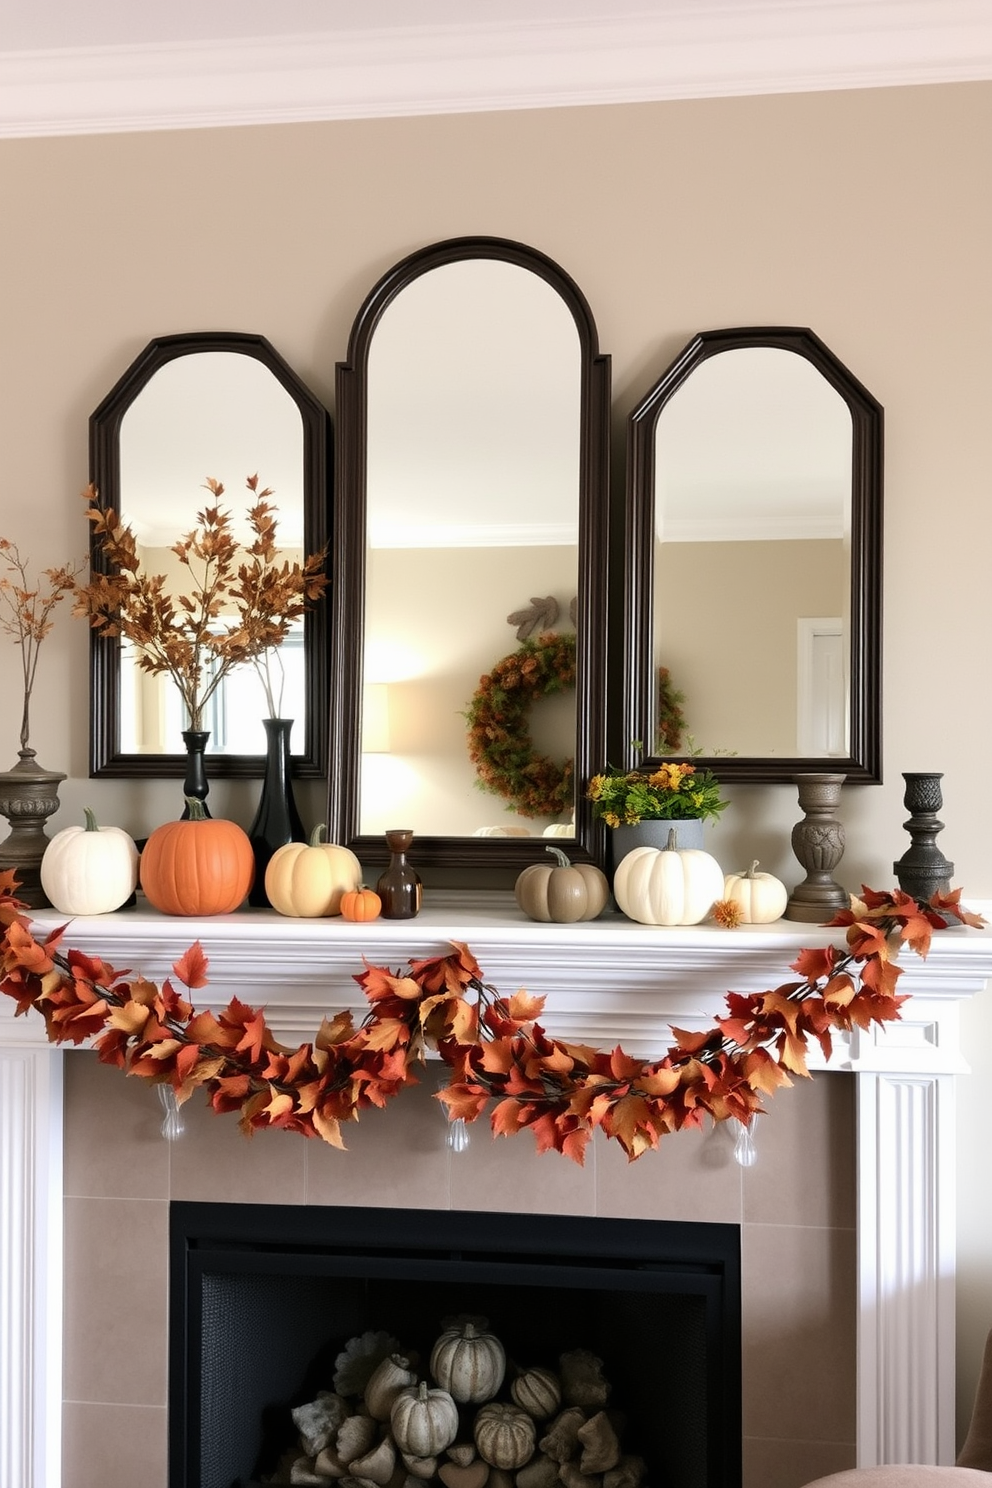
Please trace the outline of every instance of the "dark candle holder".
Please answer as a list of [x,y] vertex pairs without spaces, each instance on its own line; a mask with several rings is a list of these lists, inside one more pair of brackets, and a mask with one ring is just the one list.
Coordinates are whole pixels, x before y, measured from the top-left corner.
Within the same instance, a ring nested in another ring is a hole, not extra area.
[[792,891],[783,916],[787,919],[821,924],[832,919],[838,911],[850,907],[850,895],[830,876],[842,858],[846,842],[843,825],[835,816],[845,775],[839,774],[811,774],[795,775],[800,807],[805,811],[805,818],[793,828],[791,836],[792,847],[800,864],[806,871],[806,878]]
[[0,844],[0,868],[14,870],[18,878],[17,898],[31,908],[47,907],[50,902],[41,885],[40,868],[42,858],[50,840],[45,829],[47,819],[59,809],[58,785],[67,778],[64,773],[48,771],[36,764],[35,749],[26,748],[19,750],[19,762],[13,769],[0,773],[0,812],[10,822],[11,832]]
[[945,826],[935,815],[942,807],[941,772],[903,772],[905,782],[904,805],[911,814],[904,827],[911,837],[911,846],[892,866],[900,888],[921,903],[928,904],[934,893],[947,894],[955,865],[945,858],[936,843],[936,836]]

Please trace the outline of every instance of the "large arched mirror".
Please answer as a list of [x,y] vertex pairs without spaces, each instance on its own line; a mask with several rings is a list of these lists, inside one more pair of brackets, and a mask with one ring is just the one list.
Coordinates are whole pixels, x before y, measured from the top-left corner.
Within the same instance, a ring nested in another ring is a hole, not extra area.
[[[253,499],[244,482],[255,473],[271,489],[278,522],[278,542],[290,560],[322,549],[328,541],[330,421],[326,410],[263,337],[239,333],[191,333],[157,338],[148,345],[93,413],[90,422],[90,466],[101,504],[117,510],[134,531],[151,572],[170,573],[172,545],[196,525],[197,514],[210,500],[203,483],[209,476],[224,483],[221,503],[238,523]],[[91,721],[90,774],[96,776],[182,776],[187,762],[180,735],[185,726],[178,691],[167,676],[149,677],[135,665],[126,645],[91,633]],[[291,749],[295,774],[321,776],[326,769],[327,705],[326,601],[310,610],[278,650],[283,679],[282,715],[294,719]],[[216,776],[260,776],[265,759],[264,696],[253,667],[234,670],[213,699],[208,721],[210,773]]]
[[[599,355],[595,323],[582,293],[555,263],[530,248],[498,238],[463,238],[432,245],[398,264],[373,288],[354,322],[347,359],[337,369],[337,475],[333,590],[338,648],[332,675],[328,831],[370,864],[385,858],[384,830],[413,828],[418,865],[514,868],[542,858],[551,832],[579,860],[601,856],[601,833],[581,795],[581,782],[604,761],[609,361]],[[480,689],[502,662],[526,661],[536,647],[549,684],[529,695],[517,725],[527,748],[496,790],[485,789],[487,762],[471,754],[470,714]],[[536,761],[568,785],[557,797],[528,795],[523,782]]]
[[809,329],[749,328],[707,332],[694,338],[630,416],[628,442],[625,726],[629,765],[692,755],[726,780],[785,781],[804,772],[831,771],[865,783],[880,780],[880,639],[882,486],[882,410],[878,403]]

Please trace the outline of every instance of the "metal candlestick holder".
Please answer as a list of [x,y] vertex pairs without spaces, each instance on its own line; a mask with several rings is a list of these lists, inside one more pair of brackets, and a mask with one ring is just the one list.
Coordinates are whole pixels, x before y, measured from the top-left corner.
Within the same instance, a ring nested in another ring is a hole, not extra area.
[[843,826],[835,815],[845,776],[840,774],[804,774],[793,777],[798,789],[799,803],[806,816],[792,830],[791,839],[793,850],[800,864],[806,871],[806,878],[792,891],[783,916],[787,919],[821,924],[832,919],[838,911],[850,907],[850,895],[831,876],[843,856],[846,840]]
[[935,840],[944,825],[935,815],[942,807],[941,781],[943,772],[903,772],[905,783],[904,805],[911,814],[904,826],[911,838],[911,847],[892,865],[900,888],[921,903],[928,904],[934,893],[949,893],[954,864],[944,857]]

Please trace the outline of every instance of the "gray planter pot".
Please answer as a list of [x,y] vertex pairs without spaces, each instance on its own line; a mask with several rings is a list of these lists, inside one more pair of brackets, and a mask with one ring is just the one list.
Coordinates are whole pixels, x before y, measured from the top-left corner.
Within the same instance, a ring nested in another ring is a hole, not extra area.
[[660,820],[643,821],[635,826],[623,826],[611,830],[612,867],[614,871],[625,856],[636,847],[649,846],[663,849],[667,847],[670,833],[674,829],[676,836],[675,846],[679,850],[703,848],[703,835],[704,823],[701,818],[676,821]]

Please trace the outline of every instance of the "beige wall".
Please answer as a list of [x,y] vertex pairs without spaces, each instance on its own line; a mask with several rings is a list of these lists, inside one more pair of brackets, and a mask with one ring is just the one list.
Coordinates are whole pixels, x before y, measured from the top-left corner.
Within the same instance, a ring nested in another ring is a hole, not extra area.
[[[885,553],[885,785],[845,792],[848,847],[841,875],[848,884],[891,882],[891,863],[905,848],[900,770],[945,771],[944,847],[970,895],[992,899],[992,796],[983,786],[992,708],[989,680],[992,399],[989,147],[992,142],[992,85],[959,86],[272,128],[0,142],[0,193],[4,222],[0,300],[0,447],[3,462],[2,531],[44,565],[82,551],[87,415],[152,335],[195,329],[234,329],[264,333],[319,395],[331,403],[334,361],[344,355],[351,318],[374,279],[401,255],[436,238],[470,232],[520,238],[556,258],[586,292],[614,367],[617,478],[625,414],[695,330],[776,322],[811,326],[885,405],[887,514]],[[60,825],[77,818],[84,802],[141,834],[175,809],[175,783],[87,782],[85,629],[64,618],[45,648],[32,734],[43,763],[68,772]],[[992,1006],[987,995],[965,1015],[975,1077],[962,1081],[961,1310],[962,1394],[972,1389],[980,1338],[992,1320],[992,1198],[988,1184],[967,1181],[985,1170],[983,1091],[992,1072]],[[795,880],[787,836],[796,816],[794,787],[739,788],[713,842],[729,867],[756,857]],[[215,805],[247,821],[253,809],[250,784],[214,788]],[[15,689],[18,656],[0,648],[0,680]],[[14,762],[17,707],[9,707],[4,748]],[[315,820],[322,795],[314,784],[300,798]]]
[[843,617],[851,580],[842,540],[823,539],[732,542],[684,542],[656,544],[655,657],[669,669],[673,687],[682,692],[687,734],[701,753],[788,757],[798,755],[799,618]]

